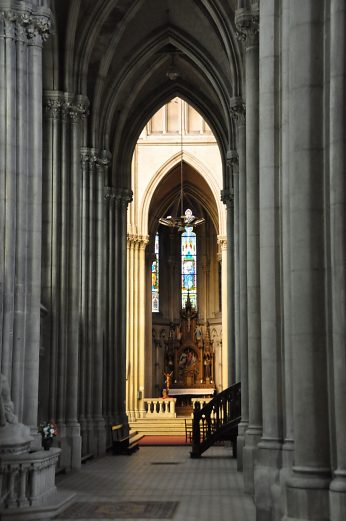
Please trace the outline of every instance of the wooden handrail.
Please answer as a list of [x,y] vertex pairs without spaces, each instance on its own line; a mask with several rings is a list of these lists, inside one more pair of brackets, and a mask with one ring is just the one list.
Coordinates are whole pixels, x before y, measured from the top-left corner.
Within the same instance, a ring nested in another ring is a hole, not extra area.
[[241,417],[241,386],[240,382],[233,385],[219,394],[213,397],[211,401],[202,408],[198,402],[195,405],[193,416],[192,448],[191,455],[192,458],[200,457],[202,453],[214,443],[222,439],[230,439],[233,443],[234,454],[236,450],[236,443],[234,443],[237,431],[237,427]]

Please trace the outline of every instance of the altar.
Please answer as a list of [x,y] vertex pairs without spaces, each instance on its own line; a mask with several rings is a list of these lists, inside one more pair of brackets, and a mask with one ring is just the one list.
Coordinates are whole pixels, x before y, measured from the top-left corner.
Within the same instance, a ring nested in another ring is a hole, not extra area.
[[176,410],[178,415],[185,415],[192,413],[192,397],[199,397],[209,398],[213,396],[216,388],[214,378],[215,371],[214,364],[215,355],[212,342],[210,338],[209,323],[201,324],[198,320],[198,312],[192,305],[188,295],[185,307],[180,311],[180,325],[171,325],[168,342],[166,346],[164,366],[165,386],[165,396],[177,398]]

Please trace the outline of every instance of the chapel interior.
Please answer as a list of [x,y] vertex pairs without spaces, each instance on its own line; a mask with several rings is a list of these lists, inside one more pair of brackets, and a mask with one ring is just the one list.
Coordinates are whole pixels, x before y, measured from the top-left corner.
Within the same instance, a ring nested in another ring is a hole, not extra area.
[[132,435],[181,425],[197,466],[212,445],[222,442],[231,449],[244,494],[254,503],[256,521],[344,521],[346,517],[346,292],[345,273],[346,3],[341,0],[0,0],[0,518],[6,521],[53,519],[76,500],[56,481],[62,472],[78,476],[84,462],[126,449]]

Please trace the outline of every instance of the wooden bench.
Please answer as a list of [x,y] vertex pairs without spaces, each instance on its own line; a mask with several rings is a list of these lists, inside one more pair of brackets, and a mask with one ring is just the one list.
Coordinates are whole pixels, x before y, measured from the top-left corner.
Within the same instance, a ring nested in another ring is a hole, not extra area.
[[134,438],[137,433],[129,434],[125,433],[123,424],[117,425],[111,425],[112,445],[112,451],[113,455],[130,455],[134,452],[139,449],[138,442],[140,440]]

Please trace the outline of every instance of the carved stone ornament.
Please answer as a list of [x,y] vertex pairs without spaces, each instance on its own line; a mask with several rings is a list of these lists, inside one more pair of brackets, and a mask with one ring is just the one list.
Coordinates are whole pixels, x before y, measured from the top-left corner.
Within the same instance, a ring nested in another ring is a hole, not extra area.
[[230,110],[231,116],[235,121],[239,123],[243,123],[245,121],[246,111],[246,106],[242,98],[238,97],[236,97],[231,99],[230,104]]
[[106,186],[104,190],[105,190],[104,197],[106,201],[109,201],[114,200],[115,196],[115,191],[114,187]]
[[259,17],[258,10],[244,9],[240,9],[236,11],[235,21],[236,25],[236,36],[238,40],[245,41],[247,46],[252,45],[258,43],[259,23]]

